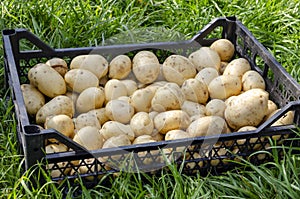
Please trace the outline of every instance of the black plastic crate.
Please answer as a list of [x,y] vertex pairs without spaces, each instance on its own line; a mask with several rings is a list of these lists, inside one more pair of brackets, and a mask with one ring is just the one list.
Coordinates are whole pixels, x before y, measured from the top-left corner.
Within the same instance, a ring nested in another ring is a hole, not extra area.
[[[130,44],[79,48],[53,49],[31,33],[24,29],[3,30],[2,34],[3,38],[6,86],[11,88],[11,96],[15,105],[16,116],[18,123],[18,136],[22,151],[25,156],[25,170],[41,161],[45,161],[53,167],[46,169],[50,172],[57,172],[57,176],[53,177],[54,182],[67,178],[71,180],[76,179],[80,176],[85,180],[87,186],[94,186],[103,174],[119,172],[120,168],[129,169],[127,171],[143,171],[155,173],[156,170],[164,168],[169,161],[175,161],[178,165],[182,165],[184,174],[192,174],[199,172],[203,175],[210,173],[218,174],[238,166],[232,160],[236,160],[240,157],[248,159],[255,164],[271,161],[272,157],[266,154],[249,155],[258,150],[273,151],[270,147],[273,142],[279,145],[294,146],[300,146],[299,141],[287,139],[297,136],[295,132],[300,123],[299,113],[300,107],[300,86],[283,68],[263,45],[259,43],[245,26],[234,17],[215,18],[190,40],[175,42],[163,42],[140,44]],[[282,109],[269,120],[259,126],[257,130],[245,132],[235,132],[225,135],[194,138],[126,146],[117,148],[103,149],[92,151],[88,151],[76,143],[52,129],[41,130],[34,124],[32,119],[27,115],[20,87],[21,83],[28,83],[27,74],[29,68],[52,57],[60,57],[70,61],[74,57],[81,54],[98,53],[109,59],[120,54],[132,55],[139,50],[151,50],[162,60],[172,53],[186,55],[202,46],[208,46],[218,38],[228,38],[236,47],[235,57],[245,57],[250,63],[252,68],[263,76],[266,83],[266,89],[270,94],[270,98]],[[55,138],[69,147],[72,151],[62,153],[44,154],[45,140]],[[294,125],[278,126],[270,127],[274,122],[290,110],[295,111]],[[37,50],[29,50],[21,51],[20,45],[22,41],[28,42],[37,47]],[[79,167],[86,167],[86,172],[80,174]],[[218,141],[218,145],[212,145]],[[279,148],[279,154],[283,150]],[[115,161],[117,155],[119,161]],[[217,36],[211,37],[212,33]]]

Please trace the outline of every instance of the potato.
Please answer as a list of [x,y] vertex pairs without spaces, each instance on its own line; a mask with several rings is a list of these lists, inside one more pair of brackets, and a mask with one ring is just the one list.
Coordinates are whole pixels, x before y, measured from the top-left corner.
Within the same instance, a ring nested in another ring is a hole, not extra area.
[[[271,125],[272,126],[290,125],[293,124],[294,120],[294,118],[295,112],[293,111],[289,111],[286,113]],[[282,109],[277,109],[277,110],[273,112],[270,116],[270,117],[274,115],[276,113]]]
[[133,67],[133,72],[138,81],[144,84],[148,84],[154,82],[157,78],[160,72],[160,64],[158,59],[156,56],[153,52],[144,50],[139,52],[134,56],[132,61]]
[[102,148],[104,149],[105,148],[111,148],[115,147],[131,145],[131,141],[129,140],[128,136],[127,136],[123,134],[120,135],[111,137],[105,141]]
[[131,102],[131,98],[128,96],[121,96],[117,98],[117,100],[126,101],[124,102],[130,103]]
[[134,133],[137,138],[137,136],[146,135],[151,135],[154,129],[154,124],[152,120],[147,112],[139,112],[132,116],[130,123],[130,126]]
[[151,89],[147,88],[142,88],[144,89],[139,89],[134,92],[130,98],[130,103],[134,108],[136,113],[137,112],[149,112],[151,108],[151,103],[153,96],[154,98],[154,93]]
[[162,71],[164,76],[167,81],[176,83],[180,86],[182,85],[184,81],[190,78],[192,78],[196,75],[196,71],[195,67],[191,61],[187,58],[183,56],[179,55],[172,55],[168,57],[167,57],[163,63],[162,67]]
[[98,119],[96,114],[94,114],[91,112],[86,112],[88,113],[83,113],[77,116],[74,120],[75,127],[77,131],[87,126],[91,126],[95,127],[99,129],[101,128],[101,124]]
[[124,80],[120,80],[125,86],[127,91],[127,95],[130,96],[137,90],[137,83],[135,81],[126,79]]
[[185,80],[181,87],[182,93],[183,93],[186,100],[187,100],[201,104],[205,104],[209,97],[208,89],[205,83],[196,79],[192,78],[189,79]]
[[76,102],[78,98],[79,94],[75,92],[71,91],[67,91],[65,95],[66,96],[70,98],[72,101],[75,108],[76,106]]
[[67,137],[72,138],[74,137],[74,124],[72,119],[68,116],[63,114],[58,114],[60,115],[55,115],[47,117],[44,125],[46,129],[48,129],[52,128],[56,130],[60,133],[61,133]]
[[221,61],[230,61],[234,54],[235,49],[233,44],[230,40],[226,39],[219,39],[217,40],[211,44],[210,48],[216,51],[219,55],[221,59]]
[[214,68],[205,68],[203,69],[196,74],[195,79],[200,80],[198,81],[203,81],[206,85],[207,87],[211,81],[215,78],[219,76],[219,72]]
[[153,140],[151,135],[141,135],[137,137],[136,137],[133,142],[132,144],[141,144],[151,142],[156,142],[156,140]]
[[251,70],[251,67],[247,59],[243,58],[236,58],[228,63],[225,70],[224,69],[223,75],[233,75],[238,76],[241,80],[243,75],[243,74],[248,71]]
[[128,76],[131,71],[132,63],[131,64],[131,59],[126,55],[119,55],[115,57],[111,60],[111,61],[109,65],[108,77],[112,79],[122,79]]
[[22,84],[21,87],[21,89],[25,105],[26,110],[29,115],[34,116],[38,111],[45,103],[45,98],[43,94],[31,84]]
[[65,81],[70,88],[75,92],[80,93],[84,90],[90,87],[95,87],[99,86],[99,81],[96,75],[89,71],[90,70],[80,69],[72,69],[67,72],[64,77]]
[[45,63],[54,69],[55,69],[63,78],[65,74],[68,70],[68,67],[66,61],[64,59],[58,58],[52,58],[50,59]]
[[218,71],[220,70],[221,61],[220,57],[217,52],[208,47],[201,47],[200,49],[191,53],[188,58],[189,58],[197,70],[198,72],[205,68],[209,67],[214,68]]
[[120,100],[112,100],[107,103],[105,108],[105,112],[108,118],[111,120],[117,121],[122,123],[125,124],[129,123],[131,119],[134,114],[134,108],[128,102]]
[[251,70],[246,72],[245,72],[242,77],[242,82],[243,90],[246,91],[255,88],[259,88],[265,90],[265,82],[262,76],[257,72],[253,70]]
[[76,103],[76,112],[78,113],[82,113],[87,112],[91,110],[100,108],[103,106],[105,99],[104,88],[102,87],[89,87],[81,92],[78,97]]
[[204,116],[205,116],[206,110],[204,105],[194,102],[186,100],[185,100],[181,107],[181,110],[185,111],[189,116],[199,115]]
[[251,89],[241,94],[232,100],[228,104],[225,110],[224,114],[227,122],[230,127],[234,129],[238,129],[244,126],[255,126],[259,125],[262,121],[268,108],[268,98],[269,94],[265,91],[261,89]]
[[184,96],[182,92],[180,87],[175,83],[167,83],[166,85],[158,89],[157,90],[154,95],[152,99],[151,104],[152,110],[159,112],[163,112],[164,111],[180,109],[181,106],[184,101]]
[[72,100],[69,97],[65,96],[57,96],[52,99],[39,109],[39,110],[36,115],[36,123],[39,124],[43,124],[48,116],[63,114],[64,114],[72,118],[74,114],[74,108]]
[[119,80],[115,79],[111,79],[105,84],[104,89],[106,101],[107,102],[111,100],[116,99],[121,96],[127,96],[127,89],[125,85]]
[[[46,167],[47,170],[50,170],[50,174],[52,178],[54,178],[62,176],[68,173],[71,169],[71,168],[66,167],[68,163],[68,161],[64,162],[58,162],[54,169],[54,164],[47,164]],[[65,152],[69,149],[63,144],[59,143],[54,143],[56,144],[51,144],[46,146],[45,149],[46,154],[50,154],[57,153]]]
[[213,99],[211,100],[207,103],[205,107],[206,109],[206,115],[208,116],[212,115],[219,116],[223,118],[224,118],[224,114],[226,107],[226,106],[225,102],[219,99]]
[[70,64],[70,69],[84,69],[89,71],[95,75],[98,79],[98,80],[102,77],[106,75],[108,71],[108,63],[106,59],[102,56],[98,54],[89,54],[87,55],[79,55],[73,58]]
[[221,64],[219,72],[221,75],[223,74],[228,64],[228,62],[225,62],[221,61]]
[[87,149],[88,150],[96,150],[102,148],[103,144],[103,138],[99,131],[99,129],[93,126],[88,126],[81,128],[75,135],[73,139],[76,142]]
[[[247,144],[251,151],[252,150],[260,150],[262,146],[258,140],[257,136],[256,138],[250,138],[249,143],[252,145]],[[256,130],[257,128],[253,126],[243,126],[245,127],[241,127],[237,132],[252,131]],[[242,145],[246,143],[246,139],[241,139],[237,140],[237,142],[239,145]],[[263,142],[265,138],[261,136],[260,141]],[[253,143],[258,143],[256,144]]]
[[215,99],[219,99],[224,100],[234,95],[239,95],[241,91],[242,87],[241,81],[239,77],[232,75],[222,75],[217,77],[211,81],[208,87],[210,98]]
[[186,131],[191,137],[208,136],[214,135],[218,135],[223,134],[228,132],[228,128],[226,122],[222,117],[216,116],[204,116],[206,117],[202,117],[192,122],[188,127]]
[[109,119],[105,112],[105,108],[101,108],[99,109],[95,109],[88,112],[88,114],[91,114],[96,116],[100,124],[101,125],[108,121],[109,121]]
[[126,135],[130,141],[133,141],[135,137],[135,134],[131,128],[130,125],[126,125],[119,122],[113,121],[109,121],[105,123],[104,123],[101,129],[100,128],[100,133],[106,141],[107,140],[113,136]]
[[166,111],[158,114],[154,119],[154,125],[155,127],[160,133],[165,134],[169,131],[171,130],[178,129],[185,129],[189,126],[190,122],[190,120],[189,115],[185,112],[181,110],[169,110],[171,111]]
[[174,129],[176,130],[171,130],[167,132],[165,136],[165,140],[173,140],[180,139],[189,138],[190,136],[186,131],[179,129]]
[[63,77],[54,69],[49,66],[49,65],[41,63],[37,64],[32,68],[28,71],[28,78],[31,84],[38,88],[39,91],[45,95],[51,98],[55,97],[59,95],[65,94],[67,90],[66,84]]
[[273,112],[275,111],[279,108],[277,106],[272,100],[268,100],[268,109],[266,113],[265,114],[264,120],[262,121],[266,121],[269,117],[270,119],[271,114],[275,113]]

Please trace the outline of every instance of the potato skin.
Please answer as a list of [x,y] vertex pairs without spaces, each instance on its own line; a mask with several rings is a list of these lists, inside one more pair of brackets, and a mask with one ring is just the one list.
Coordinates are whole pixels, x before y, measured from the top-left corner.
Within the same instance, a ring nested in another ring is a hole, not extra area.
[[144,84],[148,84],[154,82],[157,78],[160,72],[160,64],[157,57],[156,56],[153,52],[149,51],[140,51],[134,56],[132,62],[133,66],[133,72],[138,81]]
[[266,111],[267,113],[268,107],[268,96],[269,96],[267,92],[261,89],[251,89],[241,94],[230,101],[227,106],[224,114],[227,122],[230,127],[234,129],[238,129],[244,126],[258,126],[265,116]]
[[59,114],[59,115],[50,116],[46,118],[45,127],[47,129],[52,128],[56,130],[66,136],[70,138],[73,138],[74,136],[74,124],[72,120],[69,116],[63,114]]
[[255,88],[259,88],[265,90],[265,82],[262,76],[257,72],[253,70],[251,70],[246,72],[245,72],[242,77],[242,82],[243,90],[246,91]]
[[45,63],[54,69],[55,69],[63,78],[65,74],[68,70],[68,67],[66,61],[64,59],[58,58],[54,58],[50,59]]
[[210,48],[216,51],[219,55],[221,59],[221,61],[226,61],[226,62],[230,61],[234,54],[235,49],[233,44],[232,43],[232,42],[227,39],[219,39],[217,40],[211,44]]
[[208,86],[211,81],[215,78],[219,76],[219,72],[214,68],[207,67],[209,68],[205,68],[200,71],[196,74],[195,79],[196,79],[200,81],[202,81]]
[[108,70],[108,63],[106,59],[102,56],[98,54],[91,54],[87,55],[79,55],[73,58],[70,64],[70,69],[84,69],[89,71],[95,75],[98,79],[98,80],[107,74]]
[[207,116],[197,119],[190,124],[187,129],[186,132],[190,134],[191,137],[208,136],[214,135],[218,135],[223,134],[228,132],[228,128],[226,122],[222,117],[216,116]]
[[153,120],[152,120],[147,112],[139,112],[134,115],[133,116],[130,121],[130,126],[133,131],[134,132],[136,137],[138,136],[145,135],[151,135],[154,129],[154,125]]
[[167,57],[163,63],[162,68],[162,72],[166,80],[170,82],[173,82],[181,86],[186,79],[193,78],[196,74],[196,70],[192,62],[187,58],[183,56],[179,55],[172,55],[168,57]]
[[81,92],[78,97],[76,103],[76,112],[78,113],[82,113],[87,112],[91,110],[100,108],[103,106],[105,99],[104,88],[102,87],[89,87]]
[[110,100],[106,105],[105,109],[105,113],[110,120],[117,121],[124,124],[128,124],[134,114],[134,109],[128,102],[121,100]]
[[230,75],[222,75],[217,77],[211,81],[208,87],[209,95],[210,93],[210,98],[215,99],[219,99],[224,100],[230,97],[235,95],[239,95],[242,89],[242,86],[240,78],[238,76]]
[[207,116],[214,115],[219,116],[223,118],[224,118],[224,112],[226,108],[226,105],[224,101],[219,99],[213,99],[211,100],[207,103],[205,107],[206,109],[206,114]]
[[73,117],[74,113],[74,108],[72,100],[69,97],[60,95],[62,96],[59,96],[55,97],[48,102],[43,106],[40,108],[36,115],[36,123],[39,124],[43,124],[48,116],[63,114],[64,114],[70,117]]
[[247,59],[243,58],[236,58],[238,59],[234,59],[228,63],[223,73],[223,75],[233,75],[238,76],[241,80],[244,73],[251,70],[251,67]]
[[151,108],[151,102],[155,92],[148,88],[142,88],[144,89],[139,89],[134,92],[131,96],[130,99],[130,103],[134,108],[136,112],[149,112]]
[[105,123],[104,123],[102,127],[99,132],[103,137],[106,140],[110,139],[112,137],[122,135],[126,135],[130,141],[133,141],[135,137],[135,133],[132,130],[129,125],[126,125],[116,121],[109,121]]
[[116,79],[111,79],[105,84],[104,89],[105,94],[106,102],[119,98],[121,96],[127,96],[127,89],[126,87],[120,80]]
[[41,107],[45,104],[45,98],[43,94],[31,84],[22,84],[21,87],[21,89],[25,105],[27,113],[32,116],[36,115],[36,114]]
[[160,133],[165,134],[169,131],[171,130],[178,129],[185,129],[189,126],[190,122],[190,120],[189,115],[185,112],[181,110],[169,110],[171,111],[167,111],[160,113],[154,117],[154,125],[155,127]]
[[153,97],[151,103],[152,110],[159,112],[161,112],[171,110],[176,110],[180,109],[181,106],[184,101],[184,96],[182,92],[180,87],[175,83],[168,83],[162,87],[158,88]]
[[65,94],[67,90],[66,85],[64,79],[56,70],[52,68],[48,65],[46,64],[40,63],[31,68],[28,72],[28,80],[29,78],[31,84],[37,87],[40,92],[47,96],[51,98],[55,97],[59,95]]
[[112,79],[122,79],[128,76],[131,71],[132,63],[130,58],[126,55],[119,55],[115,57],[114,57],[111,61],[109,65],[108,77]]
[[209,94],[208,89],[205,83],[194,78],[190,78],[190,79],[185,80],[181,87],[181,89],[185,97],[185,99],[191,101],[196,102],[200,104],[205,104],[209,97]]
[[103,138],[100,134],[98,128],[90,126],[85,126],[87,127],[84,127],[77,132],[74,137],[73,140],[82,146],[89,150],[94,150],[102,148],[103,144]]
[[64,79],[68,86],[75,92],[80,93],[84,90],[90,87],[96,87],[99,85],[99,81],[97,77],[91,72],[87,70],[83,69],[70,69],[65,75]]
[[98,119],[96,114],[92,114],[91,112],[86,112],[88,113],[83,113],[79,115],[75,118],[73,119],[74,121],[75,127],[77,131],[86,126],[93,126],[99,129],[101,128],[101,124]]
[[198,72],[205,68],[209,67],[214,68],[218,71],[220,70],[221,61],[220,57],[217,52],[213,50],[209,47],[201,47],[200,49],[196,51],[191,53],[188,57],[196,68]]

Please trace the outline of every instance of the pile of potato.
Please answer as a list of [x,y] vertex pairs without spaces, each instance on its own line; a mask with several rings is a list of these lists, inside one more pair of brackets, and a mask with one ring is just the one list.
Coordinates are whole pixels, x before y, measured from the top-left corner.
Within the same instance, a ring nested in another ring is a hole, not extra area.
[[[201,136],[216,135],[247,130],[254,130],[259,125],[279,110],[275,103],[269,99],[269,95],[265,88],[265,81],[259,73],[251,69],[249,62],[243,58],[233,58],[234,52],[234,46],[229,40],[219,39],[209,47],[202,47],[192,53],[187,57],[175,54],[168,57],[161,64],[153,52],[144,50],[139,52],[131,59],[126,55],[120,55],[115,57],[109,62],[102,56],[98,54],[80,55],[72,59],[69,65],[61,58],[52,58],[45,63],[40,63],[31,68],[28,73],[29,84],[23,84],[21,87],[27,111],[30,116],[35,118],[36,123],[45,129],[53,128],[89,150],[94,150],[136,144]],[[56,140],[50,140],[45,152],[59,152],[68,150],[67,147],[57,147],[53,145]],[[293,112],[289,112],[273,125],[291,124],[293,120]]]

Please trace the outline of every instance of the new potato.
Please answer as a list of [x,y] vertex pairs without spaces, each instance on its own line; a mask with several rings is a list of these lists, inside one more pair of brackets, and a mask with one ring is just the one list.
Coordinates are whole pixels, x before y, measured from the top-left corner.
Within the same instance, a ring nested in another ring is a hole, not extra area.
[[31,84],[38,88],[39,91],[45,95],[51,98],[55,97],[59,95],[65,94],[67,90],[66,84],[63,77],[54,69],[48,65],[46,64],[40,63],[38,64],[37,64],[32,68],[28,71],[28,78]]
[[78,113],[82,113],[87,112],[91,110],[100,108],[103,106],[105,99],[104,88],[102,87],[89,87],[81,92],[78,97],[76,103],[76,112]]
[[119,55],[115,57],[111,60],[111,61],[109,65],[108,77],[112,79],[122,79],[128,76],[131,71],[132,63],[131,64],[131,59],[126,55]]
[[176,83],[180,86],[182,85],[184,81],[190,78],[192,78],[196,75],[196,71],[195,67],[191,61],[187,58],[183,56],[179,55],[172,55],[168,57],[167,57],[163,63],[162,67],[162,71],[164,76],[167,81]]
[[45,98],[43,94],[31,84],[22,84],[21,87],[21,89],[25,105],[26,110],[29,115],[34,116],[38,111],[45,103]]

